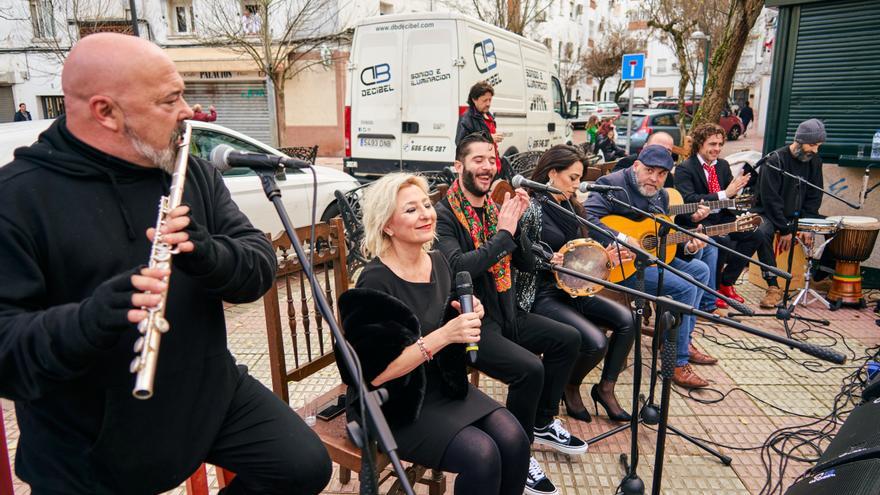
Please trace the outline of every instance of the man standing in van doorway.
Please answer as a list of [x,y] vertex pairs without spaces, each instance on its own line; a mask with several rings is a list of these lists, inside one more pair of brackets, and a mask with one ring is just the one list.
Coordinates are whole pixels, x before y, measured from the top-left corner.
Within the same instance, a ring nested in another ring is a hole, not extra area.
[[497,131],[496,122],[494,116],[490,111],[494,90],[491,84],[486,81],[480,81],[471,87],[468,98],[468,108],[459,118],[455,142],[457,147],[465,136],[481,132],[492,138],[495,149],[497,172],[501,171],[501,163],[498,146],[503,141],[503,135]]

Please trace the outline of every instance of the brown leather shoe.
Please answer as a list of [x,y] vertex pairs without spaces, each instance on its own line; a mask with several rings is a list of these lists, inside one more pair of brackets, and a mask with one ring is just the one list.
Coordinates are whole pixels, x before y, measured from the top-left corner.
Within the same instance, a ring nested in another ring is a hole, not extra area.
[[708,382],[697,375],[693,370],[689,363],[679,367],[675,367],[674,372],[673,381],[675,384],[685,388],[702,388],[708,386]]
[[715,358],[698,350],[692,343],[689,348],[689,361],[694,364],[701,365],[711,365],[717,363],[717,358]]
[[764,297],[760,302],[759,305],[761,308],[768,309],[775,308],[779,304],[780,304],[783,298],[783,292],[781,288],[777,286],[769,286]]

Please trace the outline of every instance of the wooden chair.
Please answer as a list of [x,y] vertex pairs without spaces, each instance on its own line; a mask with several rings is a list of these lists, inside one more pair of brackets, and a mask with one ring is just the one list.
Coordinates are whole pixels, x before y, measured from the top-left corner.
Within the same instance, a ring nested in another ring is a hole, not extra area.
[[[209,495],[209,488],[206,464],[203,463],[192,476],[188,478],[185,484],[186,495]],[[215,472],[219,488],[223,488],[227,486],[236,475],[232,472],[219,467],[215,466]]]
[[279,148],[279,151],[291,157],[298,158],[309,162],[315,165],[318,149],[318,144],[313,146],[300,146]]
[[0,495],[14,495],[13,484],[12,470],[9,458],[3,411],[2,402],[0,402]]
[[[286,234],[282,234],[271,241],[278,256],[277,282],[263,297],[269,347],[270,371],[273,391],[284,401],[290,403],[289,383],[301,381],[335,362],[332,334],[314,304],[307,278]],[[339,295],[349,288],[346,239],[342,219],[334,218],[329,222],[315,225],[316,237],[315,246],[309,246],[310,227],[300,227],[297,232],[306,253],[313,251],[313,267],[327,301],[336,313],[335,302]],[[360,472],[361,452],[346,434],[346,415],[342,414],[329,421],[317,420],[313,430],[319,436],[334,462],[340,466],[340,483],[347,484],[351,479],[351,471]],[[406,469],[410,480],[429,485],[431,495],[443,495],[446,487],[445,474],[436,471],[424,478],[426,468],[413,465]],[[345,393],[345,386],[341,383],[313,401],[318,406],[335,401],[338,396]],[[390,463],[383,454],[377,457],[377,470],[382,470]],[[390,493],[402,493],[399,480],[392,485]],[[288,364],[288,355],[294,362]],[[391,473],[380,480],[387,480]]]

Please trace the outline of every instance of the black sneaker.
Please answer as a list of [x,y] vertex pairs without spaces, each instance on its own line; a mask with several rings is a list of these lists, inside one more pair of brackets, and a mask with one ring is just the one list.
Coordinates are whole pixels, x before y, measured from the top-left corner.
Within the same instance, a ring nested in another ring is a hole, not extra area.
[[588,444],[582,440],[570,434],[562,425],[559,419],[554,419],[551,423],[544,427],[534,429],[534,442],[549,446],[563,453],[571,455],[577,455],[585,453],[588,448]]
[[527,495],[557,495],[559,492],[555,486],[546,476],[536,459],[531,456],[524,492]]

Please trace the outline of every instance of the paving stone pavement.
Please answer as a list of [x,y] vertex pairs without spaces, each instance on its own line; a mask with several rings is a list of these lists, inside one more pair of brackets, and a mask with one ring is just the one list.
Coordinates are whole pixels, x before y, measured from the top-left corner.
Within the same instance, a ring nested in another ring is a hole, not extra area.
[[[689,494],[724,495],[760,493],[766,478],[760,450],[738,450],[760,446],[773,430],[812,422],[792,415],[824,416],[829,413],[843,378],[864,361],[864,348],[880,345],[880,329],[875,325],[872,310],[845,309],[832,313],[815,305],[809,308],[799,308],[796,314],[830,319],[830,334],[805,331],[805,324],[795,324],[794,337],[817,344],[828,345],[857,358],[840,367],[827,365],[798,352],[737,330],[699,322],[694,339],[700,348],[720,359],[718,365],[696,367],[698,373],[711,381],[714,391],[691,392],[690,396],[709,401],[718,400],[720,393],[730,392],[723,401],[709,404],[694,401],[685,390],[673,388],[670,404],[670,424],[700,438],[726,445],[720,451],[733,458],[732,466],[725,466],[696,446],[673,434],[667,435],[662,481],[664,494]],[[572,458],[543,447],[536,447],[535,455],[563,494],[613,494],[623,474],[619,456],[630,453],[630,435],[627,431],[590,445],[589,454]],[[249,304],[228,306],[227,311],[229,346],[240,363],[246,364],[257,379],[270,386],[268,355],[262,301]],[[291,406],[297,408],[307,400],[335,386],[340,381],[334,365],[292,386]],[[654,427],[639,428],[639,474],[650,493],[657,435]],[[572,433],[586,439],[610,430],[614,425],[601,412],[590,424],[560,416]],[[620,378],[615,392],[625,408],[631,403],[633,373],[631,356],[628,367]],[[18,434],[11,402],[3,401],[8,445],[14,455]],[[351,494],[358,492],[357,475],[350,484],[340,485],[337,467],[325,494]],[[772,318],[756,318],[743,321],[769,332],[786,335],[782,323]],[[482,390],[503,403],[507,387],[484,376],[479,384]],[[763,291],[743,280],[737,289],[755,309]],[[805,463],[790,461],[782,486],[786,487],[809,466]],[[643,337],[641,348],[645,360],[642,393],[647,394],[650,351],[650,339]],[[588,394],[590,386],[597,381],[600,374],[598,368],[587,377],[582,392],[591,411],[593,406]],[[763,348],[765,353],[728,347],[733,342]],[[15,495],[23,495],[31,492],[26,485],[16,480]],[[802,364],[809,361],[820,372],[808,371]],[[209,477],[216,493],[216,483],[212,469]],[[185,494],[182,487],[167,493]],[[454,476],[448,476],[450,495]],[[418,487],[417,493],[428,493],[423,487]],[[774,457],[774,467],[779,466],[779,457]]]

